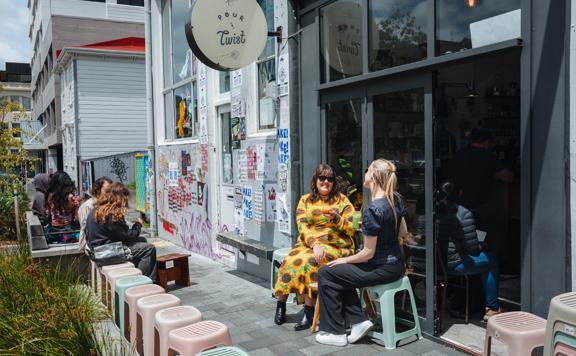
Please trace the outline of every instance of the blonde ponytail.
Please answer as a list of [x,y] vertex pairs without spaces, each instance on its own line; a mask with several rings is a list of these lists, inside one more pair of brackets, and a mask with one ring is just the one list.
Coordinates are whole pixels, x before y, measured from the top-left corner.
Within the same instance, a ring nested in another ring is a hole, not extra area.
[[396,166],[390,161],[383,159],[377,159],[372,164],[373,174],[372,178],[375,184],[384,192],[384,196],[391,207],[394,217],[396,227],[398,222],[396,208],[396,191],[397,185]]

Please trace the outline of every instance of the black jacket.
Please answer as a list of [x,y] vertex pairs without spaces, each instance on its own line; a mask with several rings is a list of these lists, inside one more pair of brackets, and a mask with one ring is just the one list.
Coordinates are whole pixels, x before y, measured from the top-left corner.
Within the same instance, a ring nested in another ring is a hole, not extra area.
[[93,209],[88,216],[86,224],[87,240],[91,248],[115,242],[131,243],[141,241],[140,234],[142,225],[138,222],[133,224],[132,228],[129,228],[127,224],[124,220],[113,222],[111,216],[107,218],[106,223],[102,224],[95,221],[94,217],[95,209]]
[[473,214],[467,209],[462,206],[458,206],[457,212],[442,212],[438,213],[436,221],[436,232],[440,251],[442,258],[448,268],[453,268],[462,262],[462,256],[469,255],[474,256],[478,256],[482,250],[477,236],[475,222]]

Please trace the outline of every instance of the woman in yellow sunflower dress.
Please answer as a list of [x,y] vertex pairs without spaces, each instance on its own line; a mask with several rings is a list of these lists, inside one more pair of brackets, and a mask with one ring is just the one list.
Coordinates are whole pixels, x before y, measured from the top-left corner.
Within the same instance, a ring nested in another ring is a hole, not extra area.
[[301,197],[296,212],[296,219],[299,232],[298,241],[287,255],[279,269],[275,289],[278,300],[274,322],[279,325],[285,323],[286,305],[287,296],[291,293],[297,293],[300,297],[304,296],[305,302],[302,320],[295,326],[295,330],[302,330],[310,328],[314,312],[314,301],[310,295],[308,285],[317,281],[319,267],[332,260],[354,254],[354,233],[353,220],[354,208],[345,195],[341,194],[336,187],[336,176],[333,168],[328,165],[320,164],[317,168],[311,180],[310,193]]

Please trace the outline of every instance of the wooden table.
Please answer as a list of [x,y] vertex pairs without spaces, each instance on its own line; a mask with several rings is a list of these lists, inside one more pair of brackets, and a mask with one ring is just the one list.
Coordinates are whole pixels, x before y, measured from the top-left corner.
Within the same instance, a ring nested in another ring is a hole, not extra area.
[[163,288],[167,289],[168,282],[175,281],[177,285],[186,286],[184,287],[190,286],[190,282],[188,258],[191,254],[183,253],[173,253],[157,257],[157,270],[159,283]]

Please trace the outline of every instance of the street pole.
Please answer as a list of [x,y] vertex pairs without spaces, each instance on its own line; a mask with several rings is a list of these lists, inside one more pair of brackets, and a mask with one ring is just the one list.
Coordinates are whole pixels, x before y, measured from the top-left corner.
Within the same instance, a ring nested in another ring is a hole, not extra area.
[[17,236],[17,240],[20,241],[21,239],[20,223],[19,218],[19,210],[18,195],[17,190],[14,186],[13,191],[14,206],[15,220],[16,232]]

